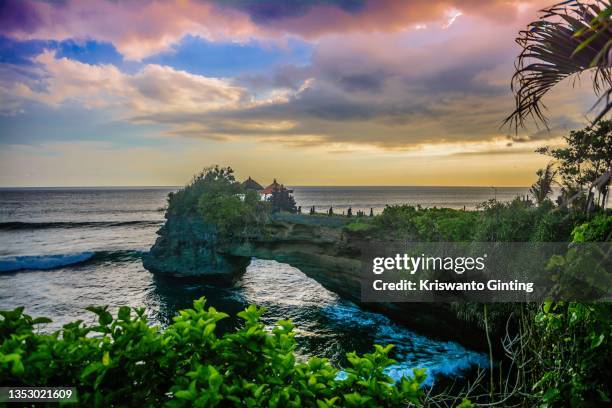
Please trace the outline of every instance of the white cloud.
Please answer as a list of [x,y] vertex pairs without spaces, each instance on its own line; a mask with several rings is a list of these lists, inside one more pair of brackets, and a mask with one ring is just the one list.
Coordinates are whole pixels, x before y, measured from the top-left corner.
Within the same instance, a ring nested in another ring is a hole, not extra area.
[[34,61],[39,65],[35,73],[41,78],[36,81],[18,81],[12,84],[3,84],[3,97],[10,94],[29,100],[39,102],[56,107],[66,103],[78,103],[88,108],[120,107],[124,109],[127,116],[133,116],[180,113],[204,113],[213,111],[251,108],[267,104],[285,103],[290,97],[290,92],[285,89],[273,89],[260,96],[253,93],[243,86],[236,85],[232,79],[209,77],[193,74],[166,66],[150,64],[133,74],[124,73],[113,65],[92,65],[65,58],[56,58],[55,52],[47,51],[37,56]]

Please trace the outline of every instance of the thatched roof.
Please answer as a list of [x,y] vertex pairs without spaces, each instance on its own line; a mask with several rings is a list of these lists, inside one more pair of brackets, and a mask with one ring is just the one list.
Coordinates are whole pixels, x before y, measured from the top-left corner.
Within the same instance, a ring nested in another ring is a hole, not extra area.
[[289,190],[285,188],[283,184],[279,184],[276,179],[274,179],[272,184],[271,184],[261,191],[260,193],[264,195],[269,195],[273,193],[275,191],[280,191],[285,190],[292,194],[293,190]]
[[277,183],[276,179],[274,179],[272,184],[271,184],[264,189],[263,188],[262,194],[272,194],[273,191],[277,190],[281,190],[281,185]]
[[263,187],[249,176],[247,180],[245,180],[242,184],[243,187],[247,189],[259,191],[263,190]]

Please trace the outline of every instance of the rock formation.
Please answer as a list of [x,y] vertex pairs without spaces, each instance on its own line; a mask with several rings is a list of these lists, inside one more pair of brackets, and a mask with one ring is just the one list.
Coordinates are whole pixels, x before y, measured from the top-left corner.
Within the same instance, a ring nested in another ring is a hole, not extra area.
[[420,303],[361,303],[361,249],[372,244],[371,239],[364,239],[362,234],[341,227],[351,220],[337,217],[325,217],[280,213],[272,216],[271,220],[255,232],[229,239],[220,239],[213,226],[206,224],[202,217],[169,217],[166,223],[158,232],[159,237],[149,253],[143,259],[144,266],[152,272],[179,277],[232,280],[240,276],[253,258],[274,260],[294,266],[329,290],[364,307],[385,313],[394,319],[432,336],[455,340],[471,347],[482,348],[482,330],[459,320],[448,304]]

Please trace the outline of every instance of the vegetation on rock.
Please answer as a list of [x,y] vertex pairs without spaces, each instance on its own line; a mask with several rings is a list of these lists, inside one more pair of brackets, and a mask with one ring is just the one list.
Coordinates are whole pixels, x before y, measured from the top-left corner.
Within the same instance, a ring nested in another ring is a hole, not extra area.
[[220,235],[224,237],[245,233],[251,227],[256,226],[266,221],[270,210],[270,203],[261,200],[257,192],[246,188],[240,183],[236,181],[231,167],[220,167],[216,165],[205,169],[193,178],[189,184],[177,192],[169,194],[168,203],[167,218],[175,216],[200,217],[207,223],[215,227]]

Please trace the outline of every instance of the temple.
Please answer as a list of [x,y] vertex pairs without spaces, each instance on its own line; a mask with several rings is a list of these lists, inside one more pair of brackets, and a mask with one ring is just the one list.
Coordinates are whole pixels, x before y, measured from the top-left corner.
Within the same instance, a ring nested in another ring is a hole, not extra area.
[[287,190],[290,194],[294,190],[289,190],[284,187],[284,185],[278,183],[275,177],[271,184],[264,188],[260,184],[254,180],[249,176],[247,180],[245,180],[242,184],[245,188],[257,191],[261,195],[262,199],[266,199],[271,196],[274,191]]
[[264,189],[259,183],[254,180],[249,176],[248,179],[243,182],[242,185],[245,189],[252,190],[259,192],[260,192]]

